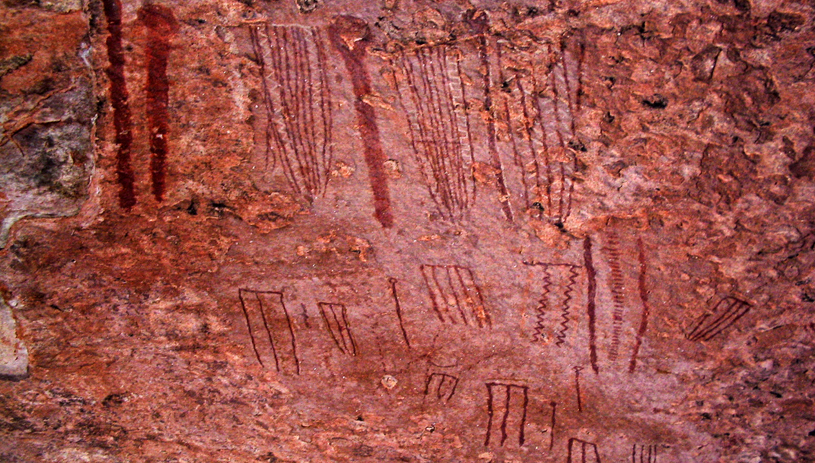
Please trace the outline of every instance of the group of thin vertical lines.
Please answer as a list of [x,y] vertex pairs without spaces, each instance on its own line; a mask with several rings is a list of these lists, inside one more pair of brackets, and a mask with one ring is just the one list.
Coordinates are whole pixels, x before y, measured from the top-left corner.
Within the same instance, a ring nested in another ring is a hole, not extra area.
[[[513,163],[520,172],[522,185],[521,196],[526,207],[540,209],[544,217],[563,223],[571,213],[574,185],[573,176],[577,168],[574,147],[577,142],[575,127],[575,115],[579,107],[579,88],[582,63],[582,46],[578,47],[578,56],[563,43],[559,48],[547,44],[540,47],[545,55],[554,55],[555,59],[544,75],[538,76],[531,62],[527,63],[530,69],[513,69],[504,62],[509,54],[516,54],[513,45],[502,41],[497,48],[499,64],[499,79],[506,93],[503,110],[509,129]],[[513,122],[510,107],[520,109],[522,120]]]
[[[523,56],[509,41],[499,41],[496,51],[499,78],[505,91],[503,111],[507,120],[512,163],[521,175],[520,195],[523,205],[560,224],[571,214],[574,185],[573,177],[577,167],[574,149],[579,143],[576,138],[574,117],[579,105],[582,44],[572,51],[565,41],[558,46],[542,43],[536,50],[554,59],[542,74],[529,64],[529,69],[514,69],[503,61],[502,55]],[[322,39],[315,28],[264,24],[250,27],[252,42],[260,66],[267,122],[265,133],[265,170],[273,170],[279,165],[290,188],[310,202],[326,191],[332,159],[332,103],[326,68],[326,57]],[[402,76],[395,79],[398,96],[407,116],[410,143],[430,197],[443,218],[455,221],[461,220],[475,201],[476,187],[472,172],[476,154],[467,89],[468,84],[461,66],[461,51],[456,45],[444,44],[397,51],[392,56],[393,69]],[[510,115],[510,106],[520,109],[522,120],[514,122]]]
[[466,108],[466,93],[457,49],[451,49],[447,46],[421,47],[409,52],[402,50],[395,59],[396,65],[404,75],[405,83],[397,89],[403,107],[408,108],[409,132],[412,148],[416,156],[432,199],[445,217],[453,220],[460,219],[472,203],[475,193],[474,185],[471,179],[470,166],[474,160],[472,149],[472,136],[469,118]]
[[250,31],[254,48],[261,69],[265,108],[267,113],[265,170],[274,170],[279,163],[290,189],[310,202],[317,196],[324,193],[328,182],[332,159],[332,127],[331,94],[326,71],[326,57],[323,42],[315,29],[297,26],[278,26],[265,24],[251,27]]

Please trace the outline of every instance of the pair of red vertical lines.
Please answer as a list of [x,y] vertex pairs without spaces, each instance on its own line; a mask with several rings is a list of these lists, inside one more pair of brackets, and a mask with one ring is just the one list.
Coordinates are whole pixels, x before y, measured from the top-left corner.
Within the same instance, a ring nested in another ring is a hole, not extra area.
[[[163,200],[166,184],[166,165],[167,153],[169,83],[166,72],[172,37],[179,27],[171,10],[162,6],[149,3],[141,7],[137,17],[147,27],[146,48],[147,81],[145,89],[147,95],[146,108],[150,141],[150,169],[153,195],[159,203]],[[136,204],[135,177],[131,162],[132,136],[132,119],[128,101],[129,97],[125,77],[125,57],[122,42],[122,6],[120,0],[103,0],[104,11],[107,19],[108,37],[106,41],[109,61],[107,72],[110,83],[110,96],[113,108],[114,127],[116,132],[115,141],[118,146],[116,158],[116,173],[119,186],[119,205],[127,211]]]

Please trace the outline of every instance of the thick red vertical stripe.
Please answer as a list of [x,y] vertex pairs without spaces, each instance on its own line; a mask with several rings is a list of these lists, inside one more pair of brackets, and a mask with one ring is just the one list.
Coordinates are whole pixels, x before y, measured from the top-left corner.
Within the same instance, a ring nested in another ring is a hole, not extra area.
[[331,42],[344,59],[345,65],[351,77],[358,123],[363,145],[364,158],[368,169],[370,183],[374,199],[374,215],[385,229],[393,226],[388,184],[384,164],[386,160],[382,147],[374,109],[365,99],[371,92],[371,81],[364,63],[365,51],[369,41],[369,30],[367,24],[361,19],[350,16],[338,16],[330,26],[328,30]]
[[122,43],[122,27],[121,4],[119,0],[103,0],[104,11],[107,19],[108,36],[106,41],[109,63],[107,73],[109,80],[109,91],[113,112],[113,118],[115,133],[115,141],[118,146],[116,158],[116,173],[119,186],[119,203],[122,208],[128,210],[136,204],[136,199],[134,185],[134,175],[131,163],[132,125],[130,109],[128,103],[129,96],[126,84],[124,71],[125,61],[124,51]]
[[149,4],[142,7],[139,11],[139,18],[147,28],[146,60],[147,66],[147,81],[146,85],[147,103],[147,113],[151,155],[150,166],[153,195],[157,201],[162,202],[166,187],[166,161],[168,153],[168,115],[169,83],[166,72],[171,46],[171,40],[178,27],[177,23],[171,10],[159,5]]

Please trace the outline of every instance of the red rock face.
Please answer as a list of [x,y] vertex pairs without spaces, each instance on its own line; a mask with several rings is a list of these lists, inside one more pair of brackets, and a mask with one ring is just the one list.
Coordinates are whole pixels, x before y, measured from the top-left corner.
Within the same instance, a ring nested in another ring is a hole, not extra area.
[[684,462],[813,461],[815,456],[812,408],[815,277],[812,91],[812,8],[803,4],[741,1],[508,3],[303,1],[147,3],[104,1],[5,2],[0,62],[0,185],[2,295],[0,330],[0,461],[285,461]]

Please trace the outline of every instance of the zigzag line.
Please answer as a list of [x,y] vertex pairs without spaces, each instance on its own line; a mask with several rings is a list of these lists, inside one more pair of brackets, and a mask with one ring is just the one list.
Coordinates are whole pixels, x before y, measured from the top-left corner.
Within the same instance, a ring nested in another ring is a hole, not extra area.
[[576,281],[579,275],[579,272],[575,266],[571,266],[569,269],[568,283],[566,284],[566,288],[564,292],[564,298],[561,316],[563,320],[560,325],[561,327],[560,331],[556,334],[557,341],[555,342],[556,346],[560,346],[565,343],[566,335],[569,327],[568,324],[570,320],[569,316],[570,314],[570,301],[572,300],[572,296],[575,290]]
[[532,338],[533,341],[544,340],[543,332],[545,327],[545,318],[547,306],[547,301],[551,288],[552,284],[550,270],[544,266],[543,289],[542,295],[538,302],[538,306],[536,308],[536,322]]

